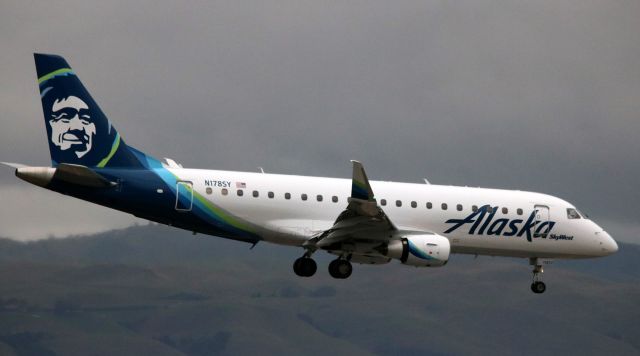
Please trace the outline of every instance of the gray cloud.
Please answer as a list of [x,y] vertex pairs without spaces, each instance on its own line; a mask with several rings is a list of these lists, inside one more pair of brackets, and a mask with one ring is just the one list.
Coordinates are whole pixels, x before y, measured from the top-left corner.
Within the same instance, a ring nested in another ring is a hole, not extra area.
[[[0,41],[4,55],[0,104],[3,129],[0,133],[0,159],[36,164],[49,163],[31,53],[37,51],[64,54],[130,145],[160,157],[169,156],[191,167],[249,170],[262,166],[272,172],[348,177],[350,158],[363,160],[372,178],[419,182],[426,175],[433,183],[511,188],[546,192],[572,201],[611,231],[624,231],[623,240],[636,241],[638,214],[635,205],[640,199],[636,186],[639,175],[640,81],[639,3],[635,1],[551,1],[524,2],[486,1],[311,2],[291,1],[219,2],[92,2],[72,1],[44,9],[22,2],[4,5],[0,17]],[[3,191],[19,188],[9,173],[0,173]],[[5,217],[26,212],[10,208]],[[10,232],[4,223],[0,235]],[[99,213],[92,220],[102,221]]]
[[45,238],[54,238],[65,237],[71,234],[93,233],[116,228],[121,228],[136,224],[147,224],[144,220],[106,208],[97,205],[85,203],[63,195],[43,189],[35,189],[26,183],[15,187],[0,186],[0,195],[5,203],[5,211],[10,208],[12,212],[0,214],[1,237],[10,237],[24,241]]

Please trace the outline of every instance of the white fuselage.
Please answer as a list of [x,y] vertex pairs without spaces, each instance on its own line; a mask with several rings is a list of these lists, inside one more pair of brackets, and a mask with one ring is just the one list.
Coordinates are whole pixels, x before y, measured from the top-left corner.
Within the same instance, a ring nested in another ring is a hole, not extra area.
[[[560,258],[583,258],[609,255],[617,250],[615,242],[603,229],[586,217],[569,219],[567,210],[576,208],[562,199],[540,193],[506,190],[375,181],[370,181],[378,203],[395,225],[402,230],[432,232],[446,237],[450,241],[452,253],[459,253],[521,257]],[[351,191],[351,180],[343,179],[242,172],[171,168],[171,172],[181,180],[192,182],[194,190],[211,202],[234,216],[260,227],[260,235],[266,241],[279,244],[300,246],[311,237],[332,227],[337,217],[346,207]],[[476,208],[488,205],[496,210],[494,214],[477,215],[463,223]],[[538,224],[527,229],[526,222],[533,213]],[[546,227],[536,234],[536,228],[546,222]]]

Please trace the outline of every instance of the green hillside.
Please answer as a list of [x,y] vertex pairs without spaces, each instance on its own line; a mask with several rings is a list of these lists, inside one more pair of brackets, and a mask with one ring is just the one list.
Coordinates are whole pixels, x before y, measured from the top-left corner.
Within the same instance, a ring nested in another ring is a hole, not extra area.
[[260,244],[250,251],[250,245],[190,233],[152,224],[94,235],[25,243],[0,239],[0,355],[146,355],[333,354],[525,354],[594,354],[637,355],[640,351],[640,247],[622,244],[619,254],[601,259],[556,263],[546,268],[547,294],[535,295],[529,291],[530,271],[525,260],[454,255],[446,267],[435,269],[415,269],[394,264],[386,266],[356,266],[349,280],[333,280],[325,270],[331,256],[318,253],[319,271],[312,279],[300,279],[290,269],[300,250]]

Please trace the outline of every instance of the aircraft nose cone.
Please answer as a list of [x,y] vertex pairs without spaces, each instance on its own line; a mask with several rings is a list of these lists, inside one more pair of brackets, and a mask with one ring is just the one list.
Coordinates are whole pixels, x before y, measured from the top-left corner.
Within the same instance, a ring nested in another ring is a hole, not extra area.
[[617,252],[619,248],[618,245],[614,239],[610,236],[609,235],[609,239],[610,249],[611,253],[615,253]]
[[607,255],[609,255],[613,254],[617,252],[619,248],[617,243],[616,242],[607,232],[603,231],[600,234],[602,239],[601,243],[602,247],[602,251]]

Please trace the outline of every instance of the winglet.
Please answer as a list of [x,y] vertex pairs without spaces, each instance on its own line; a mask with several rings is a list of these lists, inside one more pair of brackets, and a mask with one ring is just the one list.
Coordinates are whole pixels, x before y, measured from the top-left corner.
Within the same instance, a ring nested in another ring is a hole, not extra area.
[[353,160],[350,161],[353,163],[353,167],[352,188],[351,197],[353,198],[370,201],[374,201],[374,195],[368,179],[363,166],[360,162]]

